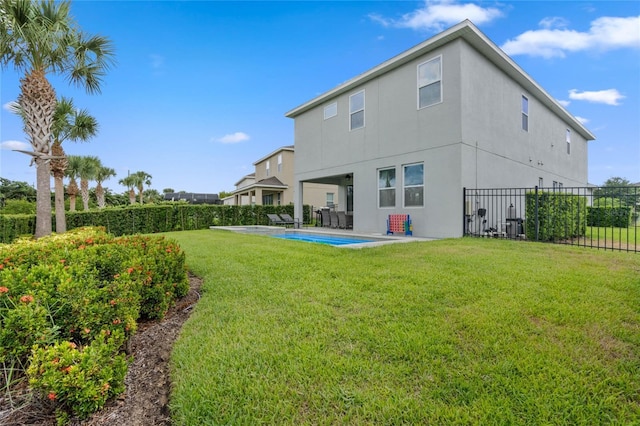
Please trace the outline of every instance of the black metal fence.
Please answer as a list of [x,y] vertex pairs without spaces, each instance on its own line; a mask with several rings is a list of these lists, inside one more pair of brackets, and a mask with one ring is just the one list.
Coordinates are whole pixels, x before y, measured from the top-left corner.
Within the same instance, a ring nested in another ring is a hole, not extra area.
[[532,188],[463,189],[463,232],[466,236],[516,239],[574,245],[609,250],[640,252],[640,186],[606,187],[558,187],[542,188],[537,186]]

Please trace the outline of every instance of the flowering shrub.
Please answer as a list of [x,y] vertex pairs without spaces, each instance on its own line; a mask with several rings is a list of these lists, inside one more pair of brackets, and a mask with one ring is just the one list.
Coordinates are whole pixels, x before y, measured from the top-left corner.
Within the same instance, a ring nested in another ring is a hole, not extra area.
[[120,352],[136,329],[138,318],[161,318],[176,299],[185,295],[189,289],[185,265],[185,256],[178,245],[161,237],[134,236],[115,238],[98,229],[79,229],[60,236],[56,235],[35,241],[22,240],[10,246],[0,246],[0,362],[9,362],[13,365],[29,365],[28,372],[31,386],[39,391],[42,398],[60,409],[61,420],[67,414],[84,416],[102,406],[109,397],[122,391],[126,364]]
[[123,332],[117,331],[109,335],[104,331],[88,345],[83,347],[71,342],[65,341],[46,347],[41,347],[34,350],[27,372],[30,385],[35,392],[55,407],[59,418],[67,418],[69,413],[83,419],[102,407],[109,398],[124,391],[124,381],[127,369],[127,360],[125,355],[118,352],[124,341]]

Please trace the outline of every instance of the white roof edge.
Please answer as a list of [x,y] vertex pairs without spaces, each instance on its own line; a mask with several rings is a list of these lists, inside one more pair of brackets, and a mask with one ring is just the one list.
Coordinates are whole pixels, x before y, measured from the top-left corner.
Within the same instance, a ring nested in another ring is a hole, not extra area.
[[538,84],[518,65],[474,25],[471,21],[467,19],[380,64],[297,107],[285,113],[286,117],[293,118],[317,106],[338,95],[351,90],[357,86],[388,72],[457,38],[462,38],[508,75],[523,86],[530,94],[535,96],[550,109],[569,123],[587,140],[594,140],[595,136],[579,121],[562,106]]
[[254,166],[263,161],[273,156],[279,152],[284,151],[291,151],[295,152],[294,146],[292,145],[287,145],[289,146],[284,146],[279,148],[268,154],[255,161],[253,164]]

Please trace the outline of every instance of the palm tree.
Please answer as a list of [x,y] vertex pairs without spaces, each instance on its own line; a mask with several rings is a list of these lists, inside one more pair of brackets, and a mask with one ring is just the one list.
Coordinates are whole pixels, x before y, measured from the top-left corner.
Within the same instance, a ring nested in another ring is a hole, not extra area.
[[128,192],[130,204],[134,204],[135,202],[135,193],[134,189],[136,185],[134,176],[132,175],[128,175],[127,177],[119,180],[119,184],[120,184],[127,187],[128,188]]
[[94,180],[98,169],[102,166],[98,157],[92,156],[80,157],[81,161],[79,171],[81,196],[83,201],[83,211],[89,211],[89,181]]
[[61,97],[57,102],[51,131],[53,140],[51,151],[52,158],[50,162],[51,173],[54,177],[55,197],[56,232],[61,233],[66,232],[66,223],[64,203],[64,189],[63,180],[68,163],[62,144],[65,140],[80,141],[86,141],[96,134],[98,130],[98,124],[96,119],[88,114],[87,110],[79,110],[75,108],[71,99]]
[[70,14],[70,3],[66,1],[40,0],[0,0],[0,65],[4,68],[12,65],[19,71],[24,72],[24,76],[20,81],[21,92],[17,100],[24,114],[24,129],[33,151],[26,153],[32,156],[36,166],[37,198],[37,208],[35,238],[51,234],[51,194],[50,185],[51,133],[56,103],[56,93],[47,78],[48,73],[66,76],[72,83],[84,87],[88,93],[99,93],[102,78],[112,62],[113,54],[111,43],[108,39],[100,36],[88,36],[82,32]]
[[152,177],[151,175],[143,171],[137,171],[131,175],[135,184],[135,186],[138,190],[139,202],[143,205],[143,195],[144,185],[151,185],[151,181]]
[[99,208],[105,208],[105,192],[102,186],[102,182],[103,182],[111,177],[117,176],[116,175],[115,169],[102,166],[97,169],[94,177],[97,183],[96,188],[96,195],[97,203]]
[[76,209],[76,198],[79,192],[79,188],[76,180],[79,176],[82,162],[82,157],[74,155],[67,156],[67,167],[65,171],[65,176],[69,178],[69,184],[67,187],[67,193],[69,196],[69,200],[70,204],[69,209],[70,212],[74,212]]

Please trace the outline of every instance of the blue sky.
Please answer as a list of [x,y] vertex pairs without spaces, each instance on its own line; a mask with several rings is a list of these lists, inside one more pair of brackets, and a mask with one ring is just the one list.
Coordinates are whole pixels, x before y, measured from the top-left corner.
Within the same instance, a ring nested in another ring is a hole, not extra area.
[[[280,147],[293,144],[293,121],[283,115],[288,111],[467,18],[516,61],[537,82],[587,126],[597,139],[589,143],[589,183],[600,184],[613,175],[640,183],[640,1],[509,1],[463,2],[451,1],[303,1],[216,2],[212,1],[73,1],[72,13],[84,31],[109,37],[115,45],[117,65],[106,75],[100,95],[88,95],[56,76],[49,77],[58,94],[73,98],[77,107],[87,109],[100,123],[100,133],[88,143],[65,142],[67,154],[98,156],[104,165],[116,169],[117,176],[103,185],[120,194],[126,189],[117,183],[130,172],[142,170],[152,175],[152,188],[214,193],[234,190],[234,183],[253,170],[253,162]],[[27,156],[10,150],[28,148],[20,120],[5,107],[18,96],[20,76],[11,69],[3,69],[1,82],[0,177],[34,184],[35,170]]]

